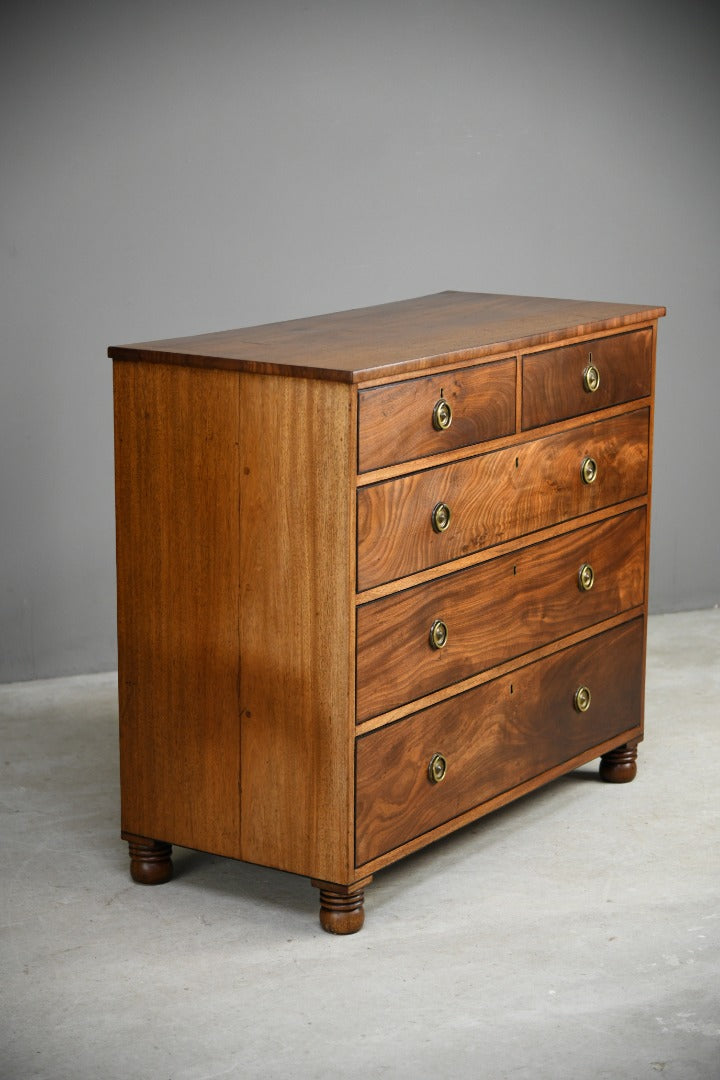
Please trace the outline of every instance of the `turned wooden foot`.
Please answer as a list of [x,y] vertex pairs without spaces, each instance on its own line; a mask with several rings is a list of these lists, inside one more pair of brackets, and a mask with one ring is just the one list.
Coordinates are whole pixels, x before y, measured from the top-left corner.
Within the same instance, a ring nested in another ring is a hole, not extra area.
[[637,755],[637,745],[623,744],[601,757],[599,773],[602,780],[612,783],[626,783],[631,781],[635,778],[637,771],[636,759]]
[[123,838],[129,843],[130,871],[132,879],[137,883],[148,885],[155,885],[165,883],[172,879],[173,871],[173,866],[171,858],[172,846],[168,843],[123,833]]
[[323,882],[313,881],[312,884],[320,890],[320,924],[327,932],[339,935],[353,934],[359,931],[364,923],[364,887],[369,881],[365,880],[359,885],[344,886]]

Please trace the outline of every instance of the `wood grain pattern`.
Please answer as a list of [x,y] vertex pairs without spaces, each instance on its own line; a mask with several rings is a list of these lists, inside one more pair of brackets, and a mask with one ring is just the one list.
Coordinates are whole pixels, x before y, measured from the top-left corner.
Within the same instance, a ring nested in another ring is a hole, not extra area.
[[[171,843],[214,852],[306,875],[321,889],[321,922],[334,933],[355,932],[362,924],[363,890],[375,870],[599,754],[608,779],[629,779],[642,727],[652,409],[657,307],[452,292],[280,324],[112,348],[115,387],[120,731],[123,835],[130,844],[132,874],[143,883],[163,882],[172,874]],[[453,406],[453,425],[444,433],[432,428],[432,408],[442,394]],[[430,784],[426,768],[433,753],[446,754],[450,772],[440,785]],[[590,353],[602,376],[598,393],[587,394],[581,380]],[[450,529],[435,533],[430,514],[439,501],[451,506]],[[572,696],[582,681],[594,695],[588,714],[573,709]],[[447,623],[448,645],[432,649],[429,628],[439,618]],[[587,456],[599,465],[596,482],[583,485],[579,468]],[[578,570],[590,562],[596,579],[589,593],[578,589]]]
[[[357,617],[357,718],[360,722],[519,655],[644,603],[645,515],[644,507],[540,544],[527,546],[502,557],[359,607]],[[429,630],[436,618],[447,622],[449,643],[438,651],[429,646]],[[577,584],[578,569],[585,561],[592,564],[596,581],[590,592],[582,593]]]
[[241,829],[243,858],[338,883],[352,880],[352,835],[354,647],[354,436],[356,421],[354,391],[340,384],[242,375],[240,449],[242,465],[240,493],[240,703],[242,738],[241,785],[243,811]]
[[[651,392],[653,341],[651,328],[610,336],[524,357],[522,363],[523,400],[522,413],[522,427],[527,429],[648,396]],[[600,373],[599,389],[591,393],[584,389],[583,374],[591,359]]]
[[665,308],[625,304],[449,291],[419,298],[290,321],[206,334],[110,347],[108,355],[118,360],[136,360],[355,382],[401,374],[409,374],[433,367],[561,341],[566,338],[629,326],[664,316]]
[[[362,590],[455,559],[542,528],[646,493],[648,480],[648,409],[644,409],[451,464],[365,487],[358,490],[358,588]],[[432,526],[432,510],[440,500],[452,510],[449,528],[439,533]],[[598,464],[598,478],[591,484],[583,484],[579,470],[585,457],[592,457]]]
[[[354,634],[354,393],[343,385],[164,366],[116,364],[118,585],[123,831],[341,882],[352,875],[352,813]],[[292,495],[278,500],[277,488]]]
[[[515,431],[516,359],[508,360],[419,378],[388,386],[359,392],[359,471],[363,472],[507,435]],[[439,398],[444,398],[452,407],[452,423],[446,430],[436,430],[433,424],[433,410]]]
[[227,372],[209,372],[152,365],[114,365],[115,380],[118,621],[122,830],[152,839],[234,856],[239,855],[240,809],[237,786],[240,747],[237,691],[239,634],[238,594],[239,536],[237,505],[239,470],[237,435],[239,408],[238,375]]
[[[510,674],[357,740],[356,862],[361,865],[554,766],[640,724],[644,619],[638,619],[539,662],[522,667]],[[445,779],[433,785],[428,778],[428,763],[438,751],[448,761]],[[593,696],[587,713],[578,713],[573,706],[574,694],[579,685],[587,685]]]
[[527,781],[501,793],[419,836],[358,867],[358,872],[377,874],[381,869],[402,859],[507,805],[602,756],[627,740],[641,739],[636,727],[629,731],[616,736],[538,774]]

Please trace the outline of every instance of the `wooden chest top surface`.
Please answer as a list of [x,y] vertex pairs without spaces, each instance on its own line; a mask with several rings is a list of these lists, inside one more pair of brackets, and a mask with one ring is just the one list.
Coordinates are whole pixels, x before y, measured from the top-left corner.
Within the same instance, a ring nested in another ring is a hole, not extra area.
[[558,342],[566,337],[616,329],[655,319],[665,314],[664,307],[449,291],[402,301],[295,320],[205,334],[110,347],[107,354],[114,359],[176,364],[357,383],[391,376]]

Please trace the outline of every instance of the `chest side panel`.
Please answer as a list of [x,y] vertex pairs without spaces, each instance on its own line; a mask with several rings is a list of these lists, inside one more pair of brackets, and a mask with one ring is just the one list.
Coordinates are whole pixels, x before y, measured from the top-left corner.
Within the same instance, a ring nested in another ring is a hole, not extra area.
[[343,881],[351,864],[354,676],[354,535],[355,406],[353,388],[342,384],[271,376],[242,375],[239,434],[241,467],[239,508],[240,560],[239,683],[241,746],[242,857],[326,880]]
[[115,365],[115,414],[120,740],[123,830],[226,855],[238,856],[240,827],[237,788],[239,745],[237,686],[239,635],[238,615],[239,525],[237,510],[239,463],[237,439],[239,388],[237,373],[131,363]]

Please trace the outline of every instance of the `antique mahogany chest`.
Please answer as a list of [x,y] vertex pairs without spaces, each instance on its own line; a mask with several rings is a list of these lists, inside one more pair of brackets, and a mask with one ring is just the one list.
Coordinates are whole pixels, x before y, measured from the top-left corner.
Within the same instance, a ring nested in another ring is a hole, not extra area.
[[396,303],[277,324],[110,348],[114,360],[122,835],[129,843],[133,879],[150,885],[170,879],[172,843],[306,875],[320,890],[320,923],[334,933],[351,933],[362,926],[364,889],[376,870],[597,756],[605,781],[631,781],[642,728],[655,344],[660,307],[448,292]]

